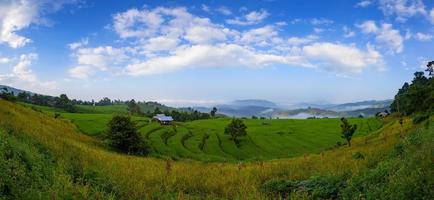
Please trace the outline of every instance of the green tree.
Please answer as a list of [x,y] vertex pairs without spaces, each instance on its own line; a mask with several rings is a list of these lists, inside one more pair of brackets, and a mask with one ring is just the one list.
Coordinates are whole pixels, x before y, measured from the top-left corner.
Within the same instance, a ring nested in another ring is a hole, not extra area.
[[211,117],[215,117],[215,115],[217,112],[217,108],[215,107],[213,107],[210,113]]
[[231,135],[229,136],[231,137],[230,139],[234,141],[237,146],[239,146],[240,143],[239,138],[240,137],[247,135],[247,133],[246,131],[247,127],[243,122],[241,119],[233,118],[230,123],[229,123],[225,129],[225,134]]
[[127,103],[128,109],[127,107],[128,111],[132,114],[143,115],[145,114],[142,112],[140,107],[139,104],[136,103],[134,99],[133,99]]
[[148,148],[146,144],[142,139],[139,134],[137,130],[136,124],[132,121],[130,116],[119,115],[115,115],[108,124],[107,139],[109,140],[109,144],[113,147],[123,152],[131,154],[137,154],[144,155],[148,153]]
[[351,141],[352,137],[355,132],[357,128],[357,125],[355,124],[353,125],[349,124],[348,120],[345,118],[341,118],[341,123],[342,135],[341,137],[347,140],[348,146],[351,146]]

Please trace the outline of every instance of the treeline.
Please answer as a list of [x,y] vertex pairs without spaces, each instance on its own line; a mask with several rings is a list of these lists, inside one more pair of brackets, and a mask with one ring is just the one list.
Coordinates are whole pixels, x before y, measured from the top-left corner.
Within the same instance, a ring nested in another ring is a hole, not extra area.
[[152,117],[158,114],[164,114],[168,116],[172,116],[172,118],[176,121],[182,122],[203,119],[209,119],[214,116],[217,110],[215,107],[210,113],[203,113],[196,110],[184,111],[179,111],[175,109],[165,109],[163,110],[158,107],[155,107],[154,111],[147,110],[149,111],[142,111],[142,105],[145,104],[154,104],[157,102],[137,102],[133,99],[126,103],[128,107],[128,112],[129,112],[134,115]]
[[66,94],[62,94],[58,97],[48,96],[46,95],[32,94],[25,92],[21,92],[16,95],[11,91],[10,90],[9,92],[7,88],[1,88],[1,92],[0,97],[1,98],[11,101],[18,101],[31,104],[52,107],[64,110],[68,112],[76,112],[77,110],[75,106],[74,102],[69,99]]
[[399,113],[403,115],[422,114],[420,113],[428,114],[428,115],[434,111],[434,81],[433,77],[434,73],[433,66],[434,68],[434,61],[432,61],[427,64],[427,69],[424,71],[428,72],[426,77],[425,73],[421,71],[414,73],[414,78],[410,84],[406,82],[398,92],[395,96],[393,103],[391,105],[391,111],[395,113]]

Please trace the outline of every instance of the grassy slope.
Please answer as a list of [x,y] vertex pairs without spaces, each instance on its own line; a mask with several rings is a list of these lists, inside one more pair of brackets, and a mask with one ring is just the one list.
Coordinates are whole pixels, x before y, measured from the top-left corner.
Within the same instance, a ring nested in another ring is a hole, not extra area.
[[[92,177],[98,177],[110,186],[106,190],[117,196],[117,198],[139,199],[155,197],[164,199],[171,198],[177,198],[182,199],[195,197],[206,198],[238,198],[249,199],[266,198],[260,189],[263,182],[273,178],[284,178],[294,180],[300,180],[307,179],[313,175],[329,174],[335,176],[340,176],[349,172],[355,177],[351,180],[356,181],[359,173],[369,173],[369,169],[376,169],[382,166],[383,161],[389,157],[391,151],[401,140],[399,136],[400,130],[399,125],[396,121],[392,121],[379,130],[365,137],[354,138],[352,147],[343,147],[318,154],[307,155],[302,157],[270,161],[239,164],[224,163],[207,163],[192,161],[167,162],[159,159],[129,156],[108,151],[100,146],[98,141],[88,136],[81,134],[67,121],[56,119],[39,112],[0,100],[0,128],[8,127],[14,133],[22,133],[33,139],[51,151],[55,157],[66,163],[76,165],[79,172],[77,176],[86,177],[87,172],[92,171]],[[432,160],[428,158],[432,155],[432,132],[433,128],[431,123],[428,130],[420,128],[419,132],[426,136],[428,131],[429,138],[420,142],[422,146],[418,148],[425,156],[419,166],[412,166],[415,168],[432,166]],[[382,183],[389,187],[390,195],[395,195],[391,189],[408,186],[405,182],[392,184],[401,178],[396,176],[394,172],[389,174]],[[415,176],[397,173],[403,177],[428,177],[427,181],[432,180],[432,169],[421,168]],[[404,132],[408,133],[414,128],[409,120],[404,120]],[[432,182],[425,183],[425,189],[423,183],[412,181],[426,192],[426,188],[432,186]],[[352,157],[355,152],[361,152],[366,158],[357,160]],[[370,182],[362,182],[365,186],[369,186]],[[356,193],[352,198],[358,197]],[[428,146],[424,141],[429,141]],[[409,146],[408,151],[413,151]],[[373,183],[372,188],[377,184]]]

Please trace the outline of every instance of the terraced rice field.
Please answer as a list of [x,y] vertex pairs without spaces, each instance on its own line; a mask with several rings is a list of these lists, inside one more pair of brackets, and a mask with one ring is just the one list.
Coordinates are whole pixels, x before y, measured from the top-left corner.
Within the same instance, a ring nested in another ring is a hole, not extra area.
[[[224,118],[204,120],[200,120],[163,126],[157,123],[150,123],[148,118],[142,117],[133,117],[133,119],[138,124],[139,130],[145,140],[151,145],[152,151],[151,155],[156,157],[176,159],[191,159],[205,161],[227,161],[250,160],[263,160],[293,157],[311,153],[318,153],[333,146],[338,142],[345,142],[340,136],[340,123],[339,119],[325,119],[303,120],[287,119],[275,120],[248,119],[244,120],[247,126],[248,135],[241,140],[241,146],[237,147],[233,141],[229,140],[228,135],[224,134],[224,129],[231,119]],[[113,115],[107,114],[84,114],[62,113],[61,117],[69,119],[84,133],[89,135],[96,136],[100,134],[106,129],[106,125]],[[353,118],[349,122],[358,124],[358,129],[354,137],[364,135],[380,127],[380,122],[373,118]]]

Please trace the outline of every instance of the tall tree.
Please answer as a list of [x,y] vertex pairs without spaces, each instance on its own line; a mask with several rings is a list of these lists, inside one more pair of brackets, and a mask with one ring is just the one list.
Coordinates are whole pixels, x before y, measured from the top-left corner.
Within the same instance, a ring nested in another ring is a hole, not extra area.
[[349,124],[348,120],[345,118],[341,118],[341,123],[342,135],[341,137],[347,140],[348,146],[351,146],[351,141],[352,137],[356,130],[357,129],[357,125],[355,124],[353,125]]
[[116,115],[115,114],[108,124],[107,138],[111,146],[121,151],[126,153],[141,154],[147,154],[148,150],[146,143],[144,143],[137,130],[136,124],[132,121],[130,116]]
[[217,108],[215,107],[213,107],[210,113],[211,117],[215,117],[216,113],[217,113]]

